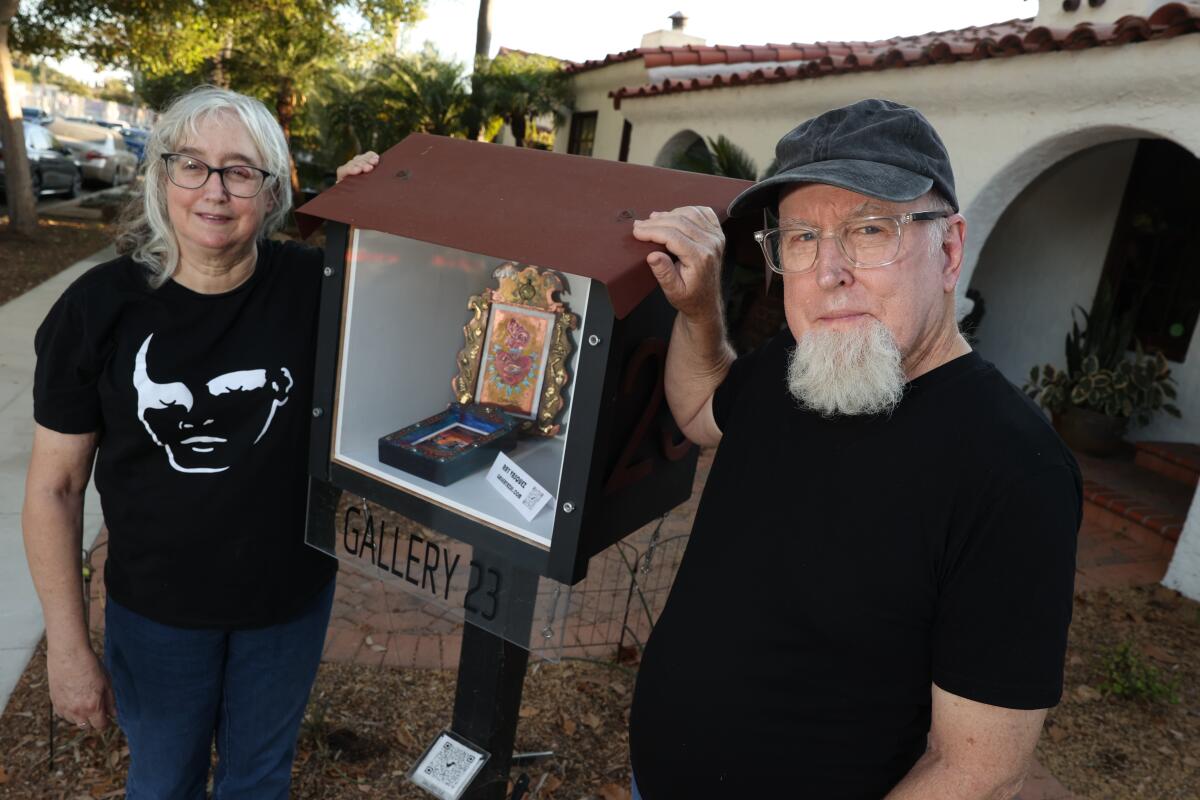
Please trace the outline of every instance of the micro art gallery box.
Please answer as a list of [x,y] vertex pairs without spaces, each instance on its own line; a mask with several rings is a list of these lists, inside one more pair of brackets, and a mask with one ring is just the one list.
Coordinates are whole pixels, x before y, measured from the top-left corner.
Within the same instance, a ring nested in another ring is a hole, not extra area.
[[321,303],[310,466],[315,496],[325,496],[320,514],[310,502],[309,544],[334,553],[330,493],[347,492],[531,572],[570,585],[584,577],[591,556],[690,497],[698,451],[675,427],[662,392],[665,361],[674,315],[644,260],[655,247],[632,238],[632,220],[684,205],[710,205],[723,220],[728,202],[748,185],[744,181],[420,134],[388,150],[372,173],[345,180],[298,211],[302,233],[327,222],[325,277]]

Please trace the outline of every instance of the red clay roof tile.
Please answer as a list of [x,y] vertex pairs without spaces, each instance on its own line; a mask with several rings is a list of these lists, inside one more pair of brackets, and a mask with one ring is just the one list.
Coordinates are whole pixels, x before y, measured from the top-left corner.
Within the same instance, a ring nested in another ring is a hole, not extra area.
[[873,42],[839,42],[728,46],[638,49],[566,67],[568,72],[579,72],[617,62],[643,58],[647,69],[665,66],[758,62],[783,62],[783,66],[770,70],[752,68],[742,72],[683,81],[668,78],[654,85],[621,88],[609,93],[618,108],[622,98],[654,96],[679,92],[815,78],[850,72],[950,63],[1064,50],[1078,50],[1168,38],[1200,31],[1200,3],[1171,2],[1159,8],[1147,18],[1128,14],[1111,24],[1095,25],[1085,22],[1070,28],[1035,27],[1031,18],[957,30],[902,37]]

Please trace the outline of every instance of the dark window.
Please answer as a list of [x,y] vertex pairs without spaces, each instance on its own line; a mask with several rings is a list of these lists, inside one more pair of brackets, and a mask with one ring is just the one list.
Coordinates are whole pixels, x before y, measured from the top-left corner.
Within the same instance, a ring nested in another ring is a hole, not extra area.
[[577,112],[572,116],[568,147],[568,153],[586,156],[591,156],[593,152],[598,112]]
[[1165,140],[1140,140],[1113,234],[1103,278],[1115,288],[1115,313],[1135,310],[1134,337],[1147,349],[1159,349],[1172,361],[1183,362],[1200,313],[1200,270],[1195,267],[1200,254],[1200,204],[1200,161],[1184,148]]
[[618,161],[627,163],[628,159],[631,140],[632,125],[628,120],[624,121]]

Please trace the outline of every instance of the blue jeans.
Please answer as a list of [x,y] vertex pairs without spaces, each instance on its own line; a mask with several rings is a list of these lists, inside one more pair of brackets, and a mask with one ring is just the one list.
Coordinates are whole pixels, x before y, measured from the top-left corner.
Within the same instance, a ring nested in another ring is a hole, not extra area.
[[105,659],[117,700],[118,722],[128,741],[131,760],[126,783],[126,800],[204,800],[214,735],[218,753],[212,800],[287,800],[297,735],[320,659],[336,584],[333,580],[299,616],[283,624],[252,630],[189,629],[158,624],[119,605],[110,598],[106,608]]

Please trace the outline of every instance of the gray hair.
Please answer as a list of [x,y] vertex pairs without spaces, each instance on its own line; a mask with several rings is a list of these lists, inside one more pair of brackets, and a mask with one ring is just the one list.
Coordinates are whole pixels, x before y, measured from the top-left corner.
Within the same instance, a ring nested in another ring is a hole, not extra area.
[[157,288],[171,278],[178,266],[179,246],[169,220],[166,201],[166,172],[162,154],[176,151],[188,137],[198,136],[198,124],[217,114],[234,114],[245,127],[265,163],[260,165],[275,177],[264,187],[273,202],[257,234],[260,239],[281,228],[290,210],[292,199],[289,152],[281,128],[269,110],[258,99],[214,86],[203,85],[177,98],[158,118],[145,146],[143,186],[127,207],[117,237],[117,251],[148,267],[150,286]]
[[[948,217],[931,220],[928,226],[930,230],[929,242],[932,255],[936,256],[940,254],[945,237],[951,226],[951,221]],[[920,210],[943,211],[951,214],[955,213],[953,206],[935,187],[923,196],[925,201]]]

